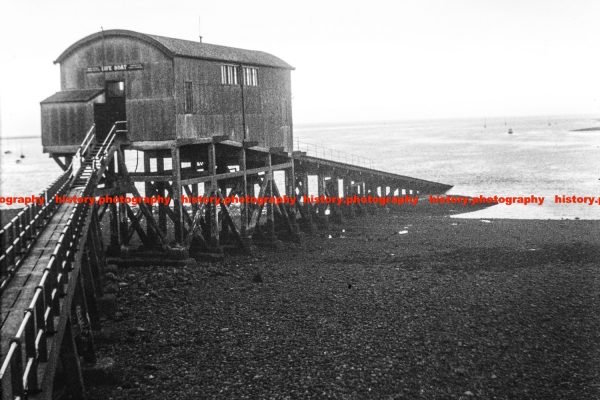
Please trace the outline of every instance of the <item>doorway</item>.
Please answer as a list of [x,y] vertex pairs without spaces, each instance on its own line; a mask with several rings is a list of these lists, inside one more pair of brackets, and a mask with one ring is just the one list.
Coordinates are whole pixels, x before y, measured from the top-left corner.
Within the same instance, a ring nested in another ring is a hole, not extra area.
[[100,103],[94,104],[94,116],[96,127],[96,136],[98,141],[103,141],[116,121],[126,121],[126,108],[125,85],[125,81],[107,81],[105,87],[105,103]]

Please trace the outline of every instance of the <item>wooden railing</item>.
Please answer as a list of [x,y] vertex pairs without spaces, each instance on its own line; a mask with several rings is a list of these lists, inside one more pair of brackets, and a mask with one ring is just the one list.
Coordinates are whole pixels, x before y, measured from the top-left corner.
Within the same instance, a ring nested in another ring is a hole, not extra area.
[[354,154],[332,149],[321,144],[311,143],[305,141],[301,141],[298,137],[294,143],[294,151],[299,151],[307,153],[308,156],[316,157],[347,164],[373,169],[375,164],[372,159],[371,159]]
[[[0,296],[4,290],[7,284],[19,268],[38,236],[52,216],[57,207],[55,196],[64,194],[69,187],[71,175],[75,175],[80,171],[76,171],[73,160],[66,171],[60,176],[44,191],[38,195],[38,199],[43,199],[43,204],[33,203],[24,208],[7,224],[0,231]],[[81,159],[85,159],[89,154],[91,145],[95,140],[95,125],[92,125],[76,152]]]
[[[24,314],[16,334],[11,338],[9,348],[3,356],[0,367],[0,398],[25,399],[28,395],[39,391],[41,382],[38,382],[39,364],[48,361],[49,355],[47,336],[56,333],[55,317],[60,316],[62,312],[71,313],[70,309],[61,309],[61,299],[65,298],[72,285],[80,284],[78,280],[70,280],[78,275],[69,274],[81,265],[75,262],[78,252],[83,251],[87,237],[84,232],[89,221],[88,217],[91,207],[85,203],[79,203],[74,206],[40,279],[30,303]],[[63,194],[70,188],[72,183],[82,176],[80,169],[71,180],[71,175],[74,167],[72,162],[66,172],[41,195],[50,200],[42,207],[33,204],[20,212],[2,231],[2,254],[0,258],[3,273],[2,288],[4,289],[24,259],[35,238],[45,226],[58,207],[54,196]],[[92,173],[87,178],[79,195],[84,197],[93,196],[98,177],[105,168],[109,158],[114,153],[115,136],[124,130],[117,129],[120,122],[114,125],[98,152],[93,158]],[[89,150],[94,138],[92,128],[77,151],[85,159],[89,159]]]
[[[22,399],[29,393],[34,393],[39,390],[38,373],[38,363],[47,361],[48,355],[46,335],[54,333],[54,317],[60,314],[60,298],[64,296],[69,282],[69,274],[74,268],[73,262],[79,245],[89,209],[88,205],[80,203],[73,208],[67,223],[61,234],[53,252],[40,280],[30,304],[25,312],[21,323],[15,335],[11,340],[9,348],[0,368],[0,384],[4,395],[9,393],[8,398]],[[93,194],[93,177],[89,177],[81,195],[85,196]]]
[[[71,163],[71,174],[74,175],[78,173],[81,166],[81,162],[86,159],[90,152],[92,143],[95,143],[96,136],[95,131],[95,124],[93,124],[87,133],[82,142],[77,149],[75,154]],[[76,166],[75,164],[79,164]]]
[[78,153],[82,158],[86,157],[90,148],[90,146],[95,140],[95,124],[93,124],[86,135],[84,139],[80,145],[78,149]]
[[101,160],[108,154],[109,150],[113,144],[118,134],[124,132],[126,133],[127,131],[126,121],[116,121],[109,132],[106,137],[94,158],[93,167],[96,171],[102,164]]
[[68,169],[51,184],[46,190],[39,194],[38,198],[43,199],[43,204],[34,203],[30,204],[24,208],[7,224],[0,231],[0,296],[8,283],[19,267],[33,245],[37,236],[47,224],[57,207],[55,196],[64,194],[69,187],[71,178],[72,163]]

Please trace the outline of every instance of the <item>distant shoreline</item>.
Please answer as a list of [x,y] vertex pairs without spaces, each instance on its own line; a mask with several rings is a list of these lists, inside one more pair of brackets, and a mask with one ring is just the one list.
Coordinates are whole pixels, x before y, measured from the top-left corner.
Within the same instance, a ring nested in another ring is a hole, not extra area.
[[581,132],[596,131],[600,131],[600,127],[591,127],[587,128],[583,128],[571,130],[571,132]]
[[0,136],[0,140],[4,140],[6,139],[10,140],[15,139],[26,139],[41,138],[41,136],[39,135],[27,135],[25,136]]

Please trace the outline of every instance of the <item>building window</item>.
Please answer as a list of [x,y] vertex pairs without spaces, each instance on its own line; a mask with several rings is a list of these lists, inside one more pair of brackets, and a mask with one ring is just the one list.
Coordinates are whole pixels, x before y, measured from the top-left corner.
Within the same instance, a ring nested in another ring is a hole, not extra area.
[[244,85],[247,86],[258,86],[258,69],[256,68],[249,67],[245,67],[243,68],[244,74]]
[[108,97],[112,98],[119,97],[124,97],[125,95],[125,86],[123,81],[108,81],[110,82],[106,82],[106,90]]
[[184,111],[187,115],[193,112],[193,89],[192,82],[187,80],[184,84],[185,97],[184,98]]
[[238,84],[237,75],[237,69],[235,65],[222,65],[221,68],[221,83],[227,85],[236,85]]

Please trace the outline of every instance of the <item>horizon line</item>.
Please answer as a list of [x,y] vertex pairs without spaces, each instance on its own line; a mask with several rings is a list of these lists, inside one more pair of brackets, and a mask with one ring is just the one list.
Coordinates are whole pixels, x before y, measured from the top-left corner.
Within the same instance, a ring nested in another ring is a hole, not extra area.
[[[336,124],[348,124],[394,122],[426,121],[455,120],[495,119],[524,118],[560,118],[592,117],[594,114],[535,114],[529,115],[524,114],[520,115],[504,115],[482,116],[448,117],[423,117],[409,118],[387,119],[377,119],[325,121],[297,122],[294,126],[303,125]],[[21,139],[28,139],[41,138],[42,134],[27,134],[25,135],[18,135],[4,136],[0,135],[0,140]]]

